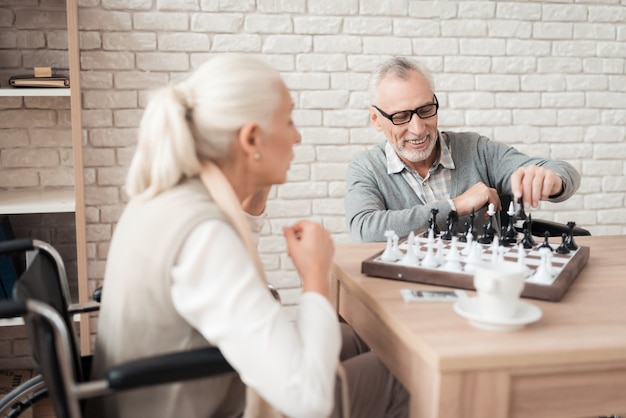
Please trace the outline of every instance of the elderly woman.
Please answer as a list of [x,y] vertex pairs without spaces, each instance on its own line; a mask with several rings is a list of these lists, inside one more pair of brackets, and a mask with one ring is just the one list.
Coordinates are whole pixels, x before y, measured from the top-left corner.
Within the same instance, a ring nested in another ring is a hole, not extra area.
[[[249,56],[225,55],[211,59],[180,84],[162,89],[148,105],[140,126],[138,146],[128,174],[127,187],[130,200],[119,221],[109,249],[95,354],[95,376],[112,365],[144,356],[213,345],[218,347],[237,373],[199,380],[132,391],[106,400],[95,408],[106,417],[242,417],[246,404],[246,386],[279,413],[294,417],[323,417],[337,414],[335,380],[342,340],[339,322],[329,300],[329,275],[334,249],[329,233],[317,223],[303,220],[283,228],[288,253],[302,279],[302,294],[296,323],[286,317],[269,290],[254,242],[263,221],[262,214],[270,186],[285,183],[295,144],[302,140],[290,116],[294,106],[289,92],[277,71]],[[354,416],[363,417],[406,416],[408,394],[370,351],[345,361]]]

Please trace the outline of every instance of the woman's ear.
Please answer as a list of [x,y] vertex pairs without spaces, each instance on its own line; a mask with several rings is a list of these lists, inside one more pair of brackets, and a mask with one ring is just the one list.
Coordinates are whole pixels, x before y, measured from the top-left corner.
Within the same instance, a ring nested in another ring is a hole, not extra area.
[[243,126],[239,131],[237,139],[240,147],[248,158],[255,158],[255,155],[259,154],[260,141],[261,133],[261,128],[257,124],[253,123],[248,123]]

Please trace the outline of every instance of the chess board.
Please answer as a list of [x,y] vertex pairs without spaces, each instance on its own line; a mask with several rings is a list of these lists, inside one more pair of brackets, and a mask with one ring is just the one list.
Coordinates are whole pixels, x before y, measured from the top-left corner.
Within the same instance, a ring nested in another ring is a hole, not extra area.
[[[550,260],[553,277],[550,283],[542,283],[534,282],[533,275],[540,265],[541,258],[540,242],[532,248],[523,249],[524,254],[519,254],[520,247],[515,245],[501,249],[487,244],[474,244],[482,246],[482,261],[487,263],[495,259],[494,250],[504,252],[497,255],[506,261],[517,262],[520,255],[527,268],[526,282],[521,297],[558,302],[562,298],[587,262],[590,254],[589,247],[580,246],[567,254],[558,254],[553,251]],[[436,267],[424,267],[420,265],[406,264],[401,257],[398,261],[384,261],[380,259],[384,251],[380,251],[362,262],[362,273],[370,276],[456,288],[475,290],[473,286],[473,272],[465,271],[468,256],[463,254],[467,243],[456,242],[456,248],[460,253],[461,270],[449,270],[445,268],[445,256],[450,252],[452,243],[435,237],[435,245],[431,244],[431,251],[439,254],[440,265]],[[419,253],[418,258],[423,258],[428,250],[427,238],[420,235],[413,240],[414,253]],[[405,240],[397,246],[396,251],[400,251],[404,256],[408,249],[409,241]],[[553,250],[557,248],[558,244],[549,243]]]

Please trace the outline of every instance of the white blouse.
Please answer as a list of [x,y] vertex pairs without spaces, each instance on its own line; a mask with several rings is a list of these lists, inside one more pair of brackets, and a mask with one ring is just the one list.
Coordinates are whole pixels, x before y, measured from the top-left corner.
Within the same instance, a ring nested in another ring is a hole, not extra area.
[[[231,226],[221,221],[211,220],[201,224],[191,232],[172,271],[172,300],[177,311],[211,343],[219,347],[224,356],[237,372],[244,383],[254,389],[269,403],[284,414],[303,418],[329,416],[334,403],[334,386],[341,340],[336,313],[327,299],[314,291],[302,293],[296,323],[289,320],[257,274],[254,264],[241,240]],[[262,219],[249,217],[254,233],[259,233]]]

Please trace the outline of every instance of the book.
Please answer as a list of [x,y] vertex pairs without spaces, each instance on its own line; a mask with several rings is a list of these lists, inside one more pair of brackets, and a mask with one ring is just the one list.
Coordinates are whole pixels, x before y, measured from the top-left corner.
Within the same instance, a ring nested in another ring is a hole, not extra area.
[[17,75],[9,78],[9,84],[14,87],[25,87],[48,88],[69,88],[70,86],[69,78],[64,76],[59,76],[37,77],[30,75]]

